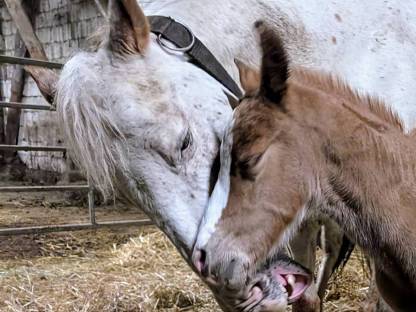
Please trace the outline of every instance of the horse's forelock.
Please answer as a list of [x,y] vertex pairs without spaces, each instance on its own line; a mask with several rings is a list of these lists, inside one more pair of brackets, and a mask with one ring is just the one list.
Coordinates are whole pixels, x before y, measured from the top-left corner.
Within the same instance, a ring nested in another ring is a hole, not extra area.
[[57,88],[58,115],[63,128],[66,141],[71,151],[71,156],[76,165],[83,170],[89,180],[106,198],[112,194],[116,187],[113,181],[117,181],[116,176],[116,167],[128,171],[128,163],[126,157],[126,146],[124,136],[116,124],[110,103],[111,95],[105,83],[96,70],[98,63],[109,62],[101,59],[102,55],[95,53],[79,53],[68,62],[62,72]]

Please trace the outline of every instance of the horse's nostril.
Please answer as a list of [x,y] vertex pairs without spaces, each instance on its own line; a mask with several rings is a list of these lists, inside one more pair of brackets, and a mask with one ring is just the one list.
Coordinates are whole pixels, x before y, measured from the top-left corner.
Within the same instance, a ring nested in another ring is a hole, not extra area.
[[202,274],[204,277],[207,273],[206,266],[206,251],[202,249],[196,249],[194,253],[194,264],[198,272]]

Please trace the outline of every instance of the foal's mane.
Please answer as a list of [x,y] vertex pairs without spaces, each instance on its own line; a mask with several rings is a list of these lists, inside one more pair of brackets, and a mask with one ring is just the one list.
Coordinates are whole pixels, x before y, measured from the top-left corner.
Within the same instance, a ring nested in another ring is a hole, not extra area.
[[[416,167],[408,165],[414,163],[414,153],[408,152],[397,153],[404,145],[398,146],[399,141],[378,134],[389,128],[395,129],[404,134],[404,126],[401,120],[397,114],[379,98],[360,93],[351,88],[346,82],[341,79],[327,73],[301,68],[296,68],[291,71],[291,76],[294,81],[310,88],[319,90],[340,99],[341,105],[363,122],[376,131],[366,131],[366,136],[353,142],[352,151],[356,148],[356,144],[362,144],[367,147],[371,145],[373,149],[366,149],[366,157],[371,158],[384,170],[384,174],[390,174],[393,178],[409,179],[414,180],[416,177]],[[386,161],[391,164],[385,167]],[[416,136],[416,131],[410,135]],[[406,147],[412,147],[408,143]]]
[[355,107],[359,108],[360,106],[364,106],[368,108],[370,112],[377,116],[381,120],[403,132],[404,130],[404,126],[402,121],[396,112],[393,112],[389,106],[382,100],[380,98],[361,93],[354,90],[343,80],[328,73],[302,68],[296,68],[291,70],[291,76],[298,82],[323,91],[327,93],[338,97],[343,98]]

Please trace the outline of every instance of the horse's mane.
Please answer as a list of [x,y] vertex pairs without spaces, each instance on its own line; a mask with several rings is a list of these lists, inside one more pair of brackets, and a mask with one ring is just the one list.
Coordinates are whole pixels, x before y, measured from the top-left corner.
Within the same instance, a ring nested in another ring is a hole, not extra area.
[[389,106],[382,100],[380,98],[361,93],[354,90],[343,80],[330,74],[319,71],[316,71],[299,67],[292,70],[291,75],[295,80],[310,87],[319,89],[327,93],[344,99],[354,106],[364,106],[371,110],[369,111],[388,124],[393,126],[401,131],[404,131],[404,126],[402,121],[396,112],[393,112]]
[[111,97],[100,76],[94,69],[109,62],[105,53],[98,54],[94,53],[81,52],[72,57],[66,64],[61,74],[57,87],[56,99],[59,104],[57,110],[66,141],[71,151],[71,158],[74,162],[86,175],[91,184],[95,187],[106,197],[113,195],[117,178],[117,167],[128,172],[128,163],[125,153],[126,149],[125,139],[114,118],[115,114],[111,109]]

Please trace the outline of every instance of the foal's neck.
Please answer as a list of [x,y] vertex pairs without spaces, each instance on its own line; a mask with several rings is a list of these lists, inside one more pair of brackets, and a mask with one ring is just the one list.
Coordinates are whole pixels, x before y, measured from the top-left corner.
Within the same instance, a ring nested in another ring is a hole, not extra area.
[[[416,224],[416,149],[411,137],[404,134],[393,115],[389,116],[388,110],[368,102],[359,103],[360,97],[354,99],[350,94],[344,98],[340,92],[332,94],[322,87],[318,96],[313,97],[310,104],[316,113],[304,121],[306,128],[311,129],[317,161],[316,170],[319,176],[319,190],[313,202],[320,202],[315,208],[333,217],[357,244],[375,258],[379,259],[381,265],[394,262],[403,268],[405,275],[414,280],[416,276],[413,264],[416,259],[416,232],[414,228]],[[372,101],[368,97],[361,101]]]

